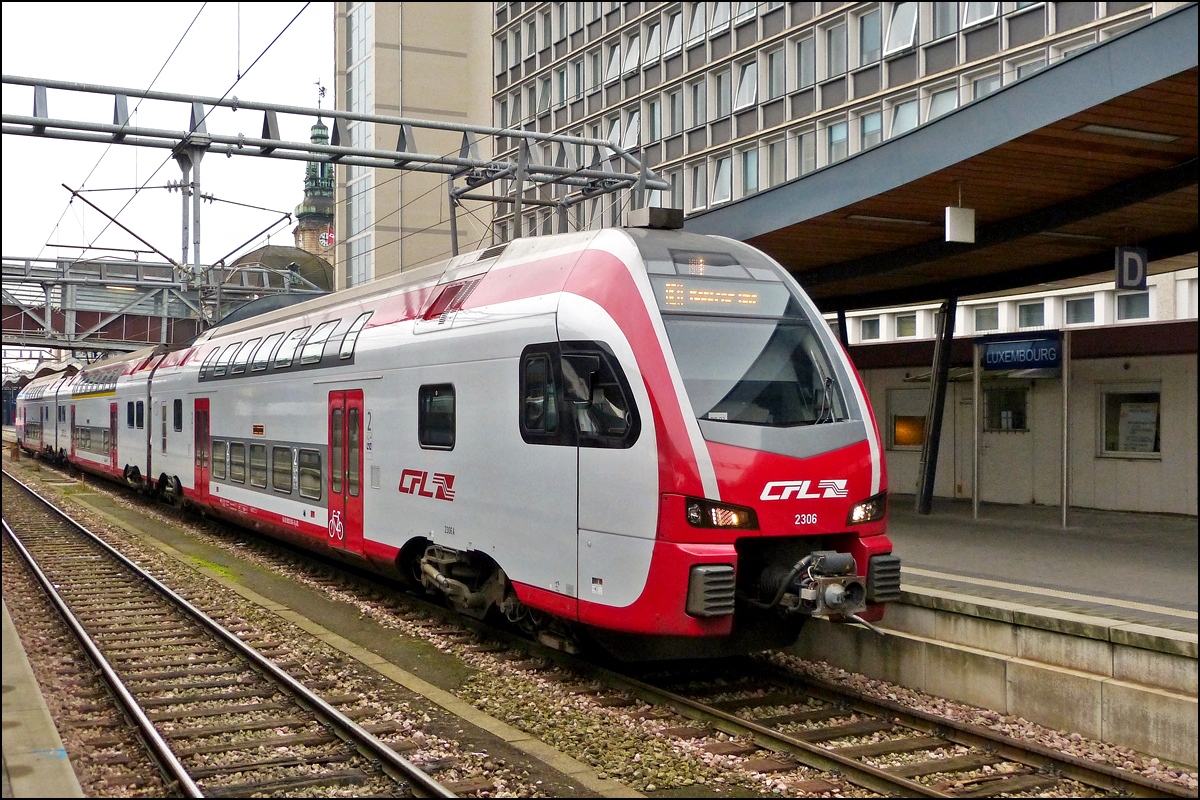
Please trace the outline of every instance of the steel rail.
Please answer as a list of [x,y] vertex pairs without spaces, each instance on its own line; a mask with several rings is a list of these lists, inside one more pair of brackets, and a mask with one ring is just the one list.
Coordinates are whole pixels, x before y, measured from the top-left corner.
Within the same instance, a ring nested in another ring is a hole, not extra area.
[[1048,769],[1096,788],[1125,792],[1136,797],[1197,797],[1197,792],[1172,784],[1152,779],[1139,774],[1057,751],[1039,743],[1017,741],[1004,734],[986,727],[947,718],[928,712],[907,707],[898,702],[868,696],[807,675],[799,675],[770,662],[763,662],[763,666],[785,680],[798,681],[816,690],[808,693],[827,701],[850,701],[850,707],[865,714],[895,717],[902,724],[964,746],[989,749],[1009,760],[1042,769]]
[[[199,798],[204,796],[196,784],[102,653],[93,638],[89,635],[50,580],[10,526],[5,518],[2,522],[4,535],[10,540],[64,621],[102,676],[108,687],[122,708],[137,727],[151,753],[172,779],[178,782],[181,795],[192,798]],[[11,477],[8,472],[4,472],[5,476]]]
[[[130,570],[232,649],[272,679],[282,685],[324,722],[338,731],[339,735],[369,757],[379,761],[392,776],[411,783],[423,796],[452,798],[456,796],[414,764],[393,751],[390,747],[325,701],[281,668],[133,562],[69,515],[5,470],[4,475],[53,513],[100,547],[115,560]],[[18,541],[5,520],[4,530],[14,541]],[[65,601],[60,608],[60,614],[65,607]],[[197,787],[195,797],[201,796]],[[42,585],[49,586],[47,578]],[[129,694],[129,701],[135,702]]]

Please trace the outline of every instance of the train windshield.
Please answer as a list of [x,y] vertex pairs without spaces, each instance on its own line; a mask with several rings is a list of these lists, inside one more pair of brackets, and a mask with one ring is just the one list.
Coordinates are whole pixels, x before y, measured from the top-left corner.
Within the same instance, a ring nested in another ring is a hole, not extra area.
[[702,420],[781,427],[841,421],[847,418],[844,400],[824,348],[800,306],[784,283],[734,279],[668,278],[652,276],[666,329],[695,415]]

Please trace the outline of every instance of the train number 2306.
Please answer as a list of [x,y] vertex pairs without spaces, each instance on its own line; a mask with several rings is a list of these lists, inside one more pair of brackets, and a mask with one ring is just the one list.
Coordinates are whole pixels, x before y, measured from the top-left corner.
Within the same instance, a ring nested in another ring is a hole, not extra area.
[[816,525],[818,520],[817,514],[813,513],[795,514],[795,525]]

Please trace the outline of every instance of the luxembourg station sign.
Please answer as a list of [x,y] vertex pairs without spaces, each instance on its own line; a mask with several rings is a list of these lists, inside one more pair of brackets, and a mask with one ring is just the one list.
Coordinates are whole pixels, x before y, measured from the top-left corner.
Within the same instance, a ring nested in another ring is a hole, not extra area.
[[1061,367],[1061,337],[1058,331],[1015,337],[1006,337],[986,340],[983,344],[983,370],[1038,369],[1057,369]]

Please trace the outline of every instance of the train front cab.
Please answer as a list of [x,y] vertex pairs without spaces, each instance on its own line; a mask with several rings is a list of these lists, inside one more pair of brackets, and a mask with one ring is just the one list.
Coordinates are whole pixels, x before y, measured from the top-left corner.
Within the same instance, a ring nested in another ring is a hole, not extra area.
[[[660,317],[675,381],[672,387],[644,372],[661,428],[658,445],[686,463],[691,452],[700,479],[688,481],[660,470],[659,510],[654,554],[642,596],[632,605],[595,616],[604,626],[595,635],[612,650],[634,659],[739,652],[791,643],[804,620],[816,615],[838,621],[870,622],[883,617],[884,604],[899,597],[899,562],[886,535],[886,475],[876,426],[859,378],[817,310],[786,272],[759,252],[737,242],[676,232],[630,230],[647,270],[654,312]],[[684,396],[676,404],[691,413],[680,427],[660,419],[681,383]],[[588,622],[588,605],[581,590],[580,619]]]

